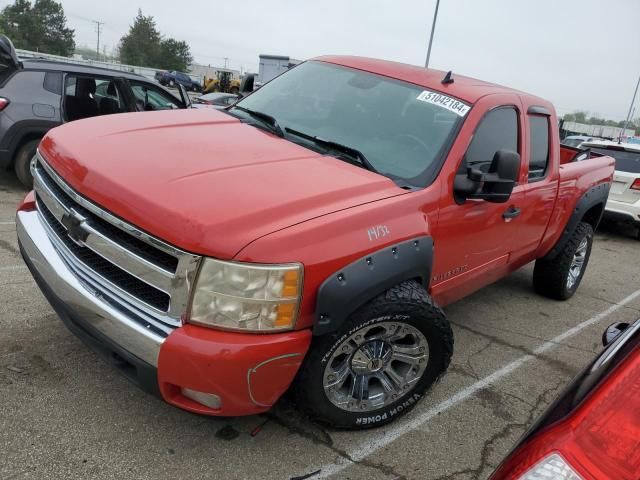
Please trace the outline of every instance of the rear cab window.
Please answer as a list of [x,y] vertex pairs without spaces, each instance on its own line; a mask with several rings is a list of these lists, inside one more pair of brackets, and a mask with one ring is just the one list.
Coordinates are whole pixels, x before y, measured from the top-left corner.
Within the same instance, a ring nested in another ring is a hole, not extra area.
[[546,176],[549,162],[549,129],[550,131],[549,117],[545,115],[529,115],[529,143],[530,147],[529,158],[529,168],[528,177],[530,182],[542,179]]

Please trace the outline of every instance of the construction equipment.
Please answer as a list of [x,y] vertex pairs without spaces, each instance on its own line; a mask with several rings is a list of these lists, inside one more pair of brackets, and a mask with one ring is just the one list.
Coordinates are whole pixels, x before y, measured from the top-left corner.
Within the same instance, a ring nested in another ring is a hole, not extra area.
[[240,80],[233,77],[233,73],[230,71],[218,70],[215,78],[204,78],[203,87],[203,93],[220,92],[237,94],[240,90]]

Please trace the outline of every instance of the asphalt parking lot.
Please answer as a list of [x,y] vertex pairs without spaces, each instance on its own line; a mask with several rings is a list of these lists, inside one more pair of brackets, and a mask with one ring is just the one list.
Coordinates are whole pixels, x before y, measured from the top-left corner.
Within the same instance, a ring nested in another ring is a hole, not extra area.
[[0,174],[0,393],[0,479],[80,478],[283,479],[303,478],[388,479],[486,479],[518,438],[568,381],[601,349],[600,338],[604,327],[615,321],[633,321],[640,316],[640,280],[637,263],[640,242],[616,225],[607,225],[597,234],[588,271],[576,296],[568,302],[556,302],[538,296],[531,290],[531,266],[445,309],[455,332],[455,352],[449,372],[411,414],[388,426],[364,432],[346,432],[322,428],[300,416],[291,401],[285,398],[270,414],[240,418],[207,418],[178,410],[137,389],[78,340],[63,326],[37,289],[19,255],[13,220],[15,206],[25,193],[13,175]]

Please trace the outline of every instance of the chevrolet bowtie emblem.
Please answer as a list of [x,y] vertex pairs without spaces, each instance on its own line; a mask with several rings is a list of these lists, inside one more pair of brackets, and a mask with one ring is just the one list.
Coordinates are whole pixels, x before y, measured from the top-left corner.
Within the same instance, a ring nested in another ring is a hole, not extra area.
[[89,232],[83,228],[83,221],[86,219],[73,210],[72,212],[64,214],[61,219],[61,222],[67,230],[67,234],[71,240],[73,240],[77,245],[83,246],[88,236]]

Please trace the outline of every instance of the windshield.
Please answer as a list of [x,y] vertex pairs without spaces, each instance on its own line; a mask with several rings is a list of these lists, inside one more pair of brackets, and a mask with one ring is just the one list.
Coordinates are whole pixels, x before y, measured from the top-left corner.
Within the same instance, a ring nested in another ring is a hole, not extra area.
[[600,148],[590,147],[591,150],[595,152],[614,157],[616,162],[615,168],[616,170],[631,173],[640,173],[640,152],[636,152],[614,149],[616,148]]
[[[423,87],[356,70],[315,61],[303,63],[265,85],[248,97],[236,104],[246,109],[266,114],[274,118],[287,139],[311,146],[309,139],[315,137],[348,147],[363,154],[374,169],[381,174],[403,180],[411,185],[424,186],[429,180],[430,174],[439,168],[439,159],[444,156],[454,132],[470,107],[457,100],[435,92],[426,91]],[[290,131],[306,133],[307,141],[299,135],[285,134]]]

